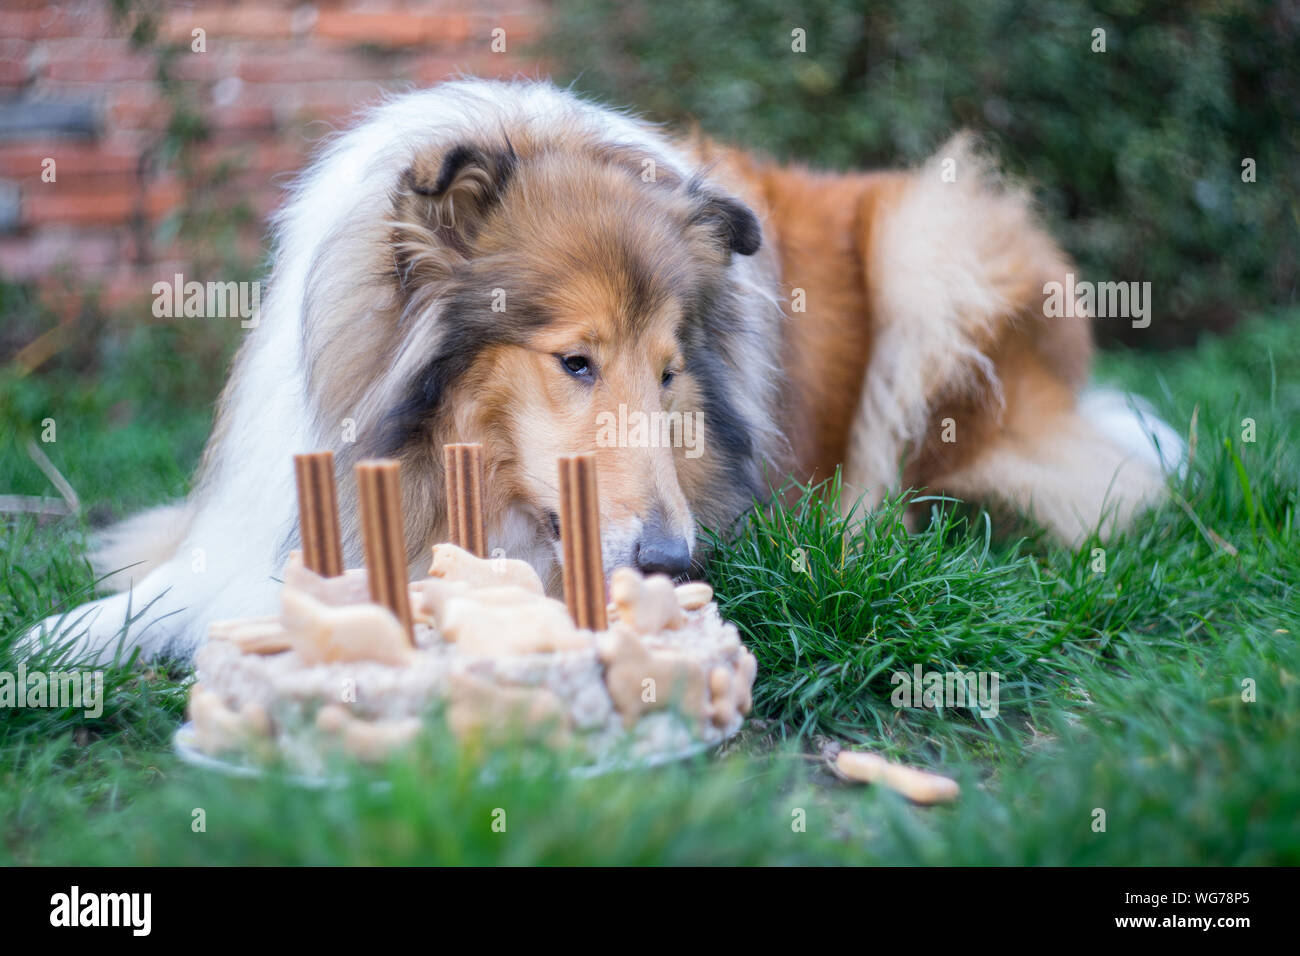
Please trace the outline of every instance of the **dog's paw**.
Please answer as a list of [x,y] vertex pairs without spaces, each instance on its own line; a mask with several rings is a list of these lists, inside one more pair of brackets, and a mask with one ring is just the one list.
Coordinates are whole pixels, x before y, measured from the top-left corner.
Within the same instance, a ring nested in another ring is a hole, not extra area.
[[61,614],[48,617],[21,636],[16,649],[20,657],[53,662],[101,666],[128,661],[138,648],[146,658],[154,637],[161,635],[160,617],[152,613],[152,605],[139,606],[128,592],[88,603]]

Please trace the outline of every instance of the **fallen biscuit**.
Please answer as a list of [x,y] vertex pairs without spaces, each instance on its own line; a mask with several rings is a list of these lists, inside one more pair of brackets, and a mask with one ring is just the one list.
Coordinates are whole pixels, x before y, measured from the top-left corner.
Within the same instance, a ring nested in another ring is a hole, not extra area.
[[851,779],[867,783],[881,783],[917,803],[926,805],[956,800],[960,793],[959,785],[949,778],[891,762],[875,754],[842,750],[834,762],[838,770]]
[[743,715],[747,715],[752,708],[753,702],[752,690],[757,671],[757,661],[755,655],[741,644],[736,665],[734,686],[737,710]]

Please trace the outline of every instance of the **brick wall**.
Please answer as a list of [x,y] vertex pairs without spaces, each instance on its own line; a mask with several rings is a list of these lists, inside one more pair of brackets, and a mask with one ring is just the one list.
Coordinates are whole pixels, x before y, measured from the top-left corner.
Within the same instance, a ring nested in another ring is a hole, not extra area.
[[[134,2],[132,19],[115,21],[109,0],[57,3],[4,0],[0,10],[0,278],[33,282],[53,292],[93,292],[108,307],[145,299],[154,280],[214,263],[255,265],[263,249],[265,216],[280,202],[282,187],[308,156],[313,143],[383,91],[431,85],[459,71],[488,76],[545,75],[547,64],[530,52],[540,29],[545,0],[279,2],[272,0],[159,4],[143,20],[156,29],[156,41],[133,47],[130,34],[146,7]],[[505,52],[492,50],[495,28],[505,29]],[[194,30],[202,30],[203,52],[194,51]],[[200,118],[200,127],[185,125],[191,115]]]

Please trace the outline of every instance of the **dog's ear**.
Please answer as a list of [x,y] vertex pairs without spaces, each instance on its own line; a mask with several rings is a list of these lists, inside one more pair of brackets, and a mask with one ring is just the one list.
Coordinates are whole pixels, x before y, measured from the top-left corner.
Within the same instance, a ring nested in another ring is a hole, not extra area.
[[475,236],[493,207],[499,203],[519,161],[509,141],[497,148],[464,142],[433,155],[419,157],[402,173],[394,200],[394,255],[399,278],[404,285],[412,278],[411,271],[420,269],[445,271],[454,261],[468,257]]
[[696,200],[696,206],[689,221],[692,226],[703,226],[720,239],[728,251],[747,256],[755,254],[761,246],[762,238],[761,226],[756,216],[745,204],[734,198],[717,193],[695,182],[689,188]]

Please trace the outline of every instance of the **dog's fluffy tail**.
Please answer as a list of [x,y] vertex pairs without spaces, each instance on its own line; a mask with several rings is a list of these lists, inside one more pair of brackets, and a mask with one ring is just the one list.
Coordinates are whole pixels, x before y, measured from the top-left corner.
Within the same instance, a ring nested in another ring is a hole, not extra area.
[[90,560],[95,571],[102,579],[99,587],[115,591],[127,590],[175,554],[189,530],[191,514],[187,503],[182,502],[152,509],[122,521],[101,534]]
[[1142,399],[1109,389],[1088,389],[1075,401],[1062,401],[1053,408],[1048,400],[1010,406],[1008,428],[973,460],[935,483],[944,490],[959,497],[1000,503],[1029,516],[1061,540],[1077,547],[1096,531],[1103,539],[1129,524],[1137,512],[1159,504],[1166,496],[1166,475],[1186,467],[1183,441]]
[[1150,403],[1140,396],[1107,387],[1091,387],[1079,397],[1079,413],[1113,443],[1134,458],[1167,475],[1173,474],[1184,475],[1186,470],[1186,445],[1180,435],[1159,417]]

